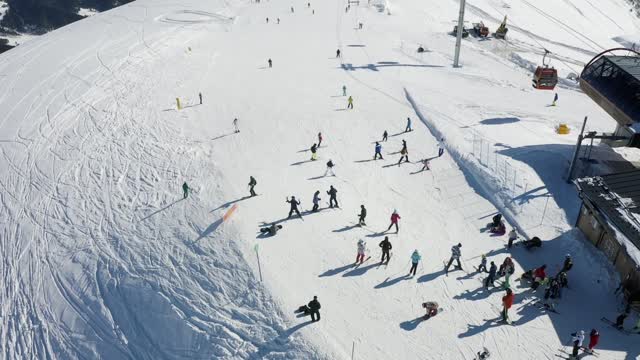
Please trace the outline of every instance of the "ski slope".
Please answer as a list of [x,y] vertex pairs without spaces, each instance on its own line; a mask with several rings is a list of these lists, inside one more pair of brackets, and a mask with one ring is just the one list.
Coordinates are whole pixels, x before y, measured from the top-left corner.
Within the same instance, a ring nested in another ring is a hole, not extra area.
[[[459,2],[388,1],[386,13],[362,3],[346,12],[344,1],[311,2],[215,0],[137,1],[45,34],[0,56],[0,208],[2,357],[8,359],[352,359],[471,359],[483,346],[491,350],[493,359],[555,359],[574,330],[600,328],[599,359],[636,359],[640,353],[638,338],[614,330],[598,319],[615,317],[619,304],[611,294],[619,281],[604,257],[572,230],[578,199],[560,177],[583,116],[589,115],[589,130],[610,131],[615,124],[568,80],[559,86],[560,106],[548,107],[554,93],[531,90],[529,62],[541,61],[542,45],[552,51],[563,76],[581,67],[601,46],[615,47],[615,37],[638,34],[638,24],[622,0],[508,1],[479,0],[468,3],[467,20],[484,20],[493,31],[505,13],[515,22],[507,42],[464,40],[461,69],[451,68],[454,39],[450,35]],[[516,274],[545,262],[555,272],[568,251],[575,257],[570,286],[557,308],[561,315],[541,311],[530,303],[540,297],[513,281],[517,299],[510,313],[517,326],[498,325],[502,291],[481,289],[482,276],[472,272],[482,252],[499,265],[508,254],[505,237],[492,237],[482,230],[499,209],[524,237],[539,236],[548,241],[538,253],[515,249]],[[473,158],[478,138],[509,150],[501,155],[531,187],[511,195],[492,170]],[[389,266],[378,266],[378,245],[394,208],[401,214],[399,234],[388,234],[394,247]],[[322,306],[320,323],[294,317],[293,311],[316,295]],[[456,243],[462,242],[464,271],[443,272],[443,263]],[[371,259],[358,268],[352,267],[358,238],[366,239]],[[303,219],[287,219],[286,198],[294,195],[302,201]],[[438,301],[445,312],[421,323],[423,301]],[[440,136],[444,136],[447,151],[423,173],[417,160],[435,157]],[[277,221],[284,227],[275,237],[258,236],[258,227]],[[374,144],[386,129],[390,136],[383,144],[384,160],[372,161]],[[311,162],[308,150],[320,130],[324,138],[317,162]],[[423,255],[416,277],[406,277],[414,248]],[[326,209],[328,186],[337,187],[340,209]],[[403,138],[408,144],[410,163],[396,165]],[[355,227],[361,203],[368,207],[367,228]],[[506,196],[525,197],[531,206],[514,207],[504,202]],[[308,213],[316,189],[323,199],[320,213]],[[256,177],[258,197],[247,198],[249,175]],[[552,130],[561,121],[574,130],[564,138]],[[334,160],[336,176],[323,176],[328,159]],[[347,110],[342,85],[354,99],[354,110]],[[182,200],[181,184],[186,181],[195,191]],[[412,118],[414,131],[403,134],[407,117]],[[238,117],[240,132],[235,134],[231,120]],[[429,51],[417,55],[418,43]]]

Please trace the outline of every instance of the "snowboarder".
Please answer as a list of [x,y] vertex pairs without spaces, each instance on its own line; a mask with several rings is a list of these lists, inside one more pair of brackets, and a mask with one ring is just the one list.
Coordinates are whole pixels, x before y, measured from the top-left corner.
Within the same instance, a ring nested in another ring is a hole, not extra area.
[[444,137],[442,137],[438,142],[438,157],[441,157],[444,153]]
[[429,159],[426,159],[426,158],[422,160],[423,167],[422,168],[420,171],[430,170],[429,163]]
[[513,245],[514,242],[517,238],[517,234],[514,228],[512,228],[508,235],[508,243],[507,247],[510,249]]
[[268,62],[269,69],[270,68],[272,68],[272,61],[269,57]]
[[493,227],[490,229],[490,233],[497,235],[504,235],[506,232],[506,227],[503,221],[500,221],[497,226]]
[[366,243],[363,241],[365,240],[359,239],[357,243],[357,251],[356,264],[360,263],[361,265],[364,261],[364,257],[365,255]]
[[503,310],[502,313],[502,320],[507,323],[511,323],[510,322],[508,314],[508,311],[512,305],[514,300],[514,295],[511,289],[506,289],[506,295],[502,297]]
[[336,58],[340,58],[341,56],[341,52],[338,48],[336,52]]
[[272,223],[272,225],[268,227],[262,228],[260,230],[261,233],[264,234],[269,234],[267,235],[272,236],[276,235],[277,231],[281,229],[282,229],[282,225],[277,225],[274,223]]
[[559,285],[556,279],[552,278],[548,283],[544,293],[544,307],[548,309],[554,310],[554,304],[553,300],[559,298]]
[[546,264],[545,264],[535,270],[533,274],[533,282],[531,286],[532,289],[536,290],[539,286],[546,278],[546,274],[545,270],[546,268]]
[[552,106],[556,106],[558,99],[558,95],[559,94],[555,93],[553,101],[551,105]]
[[422,304],[422,307],[425,308],[426,312],[425,316],[423,317],[425,321],[426,320],[433,316],[437,315],[439,307],[438,303],[430,301],[431,302],[426,302]]
[[202,93],[200,91],[199,96],[199,104],[202,105],[203,103]]
[[320,131],[318,134],[318,147],[321,147],[321,142],[322,144],[323,137]]
[[324,176],[327,176],[330,172],[332,176],[335,176],[335,174],[333,170],[334,164],[331,159],[326,163],[327,168],[326,169]]
[[347,96],[347,89],[346,85],[343,85],[342,89],[343,93],[343,96]]
[[362,226],[366,226],[365,220],[367,213],[367,211],[364,205],[361,205],[361,210],[359,216],[359,225]]
[[379,156],[380,159],[383,159],[381,152],[382,148],[381,144],[378,141],[377,143],[376,141],[375,146],[374,160],[377,160],[378,156]]
[[573,266],[573,264],[572,259],[570,254],[567,254],[565,258],[561,272],[563,272],[568,273],[568,272]]
[[347,109],[353,109],[353,100],[352,96],[349,96],[348,101]]
[[405,132],[409,132],[412,131],[412,126],[411,128],[412,123],[410,117],[408,117],[407,120],[406,129],[405,127]]
[[182,186],[183,192],[183,199],[186,199],[188,197],[188,193],[189,193],[191,189],[189,187],[185,181]]
[[293,213],[295,212],[298,216],[299,218],[303,218],[302,217],[298,209],[298,205],[302,204],[299,202],[301,201],[297,201],[295,197],[296,196],[291,196],[291,200],[290,201],[288,197],[286,198],[286,202],[290,204],[290,211],[288,216],[287,219],[290,219]]
[[448,272],[449,267],[450,267],[454,260],[456,260],[457,264],[457,269],[462,270],[461,261],[460,263],[461,251],[461,243],[457,243],[459,244],[453,246],[451,249],[451,256],[445,268],[445,272],[449,273]]
[[489,285],[494,286],[494,283],[497,270],[497,267],[493,261],[492,261],[490,265],[488,278],[487,276],[484,283],[484,287],[488,289]]
[[311,153],[311,159],[309,159],[313,161],[317,160],[317,145],[314,143],[311,147],[310,149]]
[[250,196],[252,197],[257,195],[254,190],[254,187],[258,184],[253,176],[250,176],[250,180],[248,184],[248,185],[250,188]]
[[321,199],[319,196],[320,192],[319,190],[314,193],[313,200],[312,199],[313,205],[312,212],[317,212],[319,207],[319,203]]
[[240,132],[238,124],[238,118],[234,118],[233,122],[234,130],[235,133],[239,133]]
[[479,266],[478,267],[477,271],[480,272],[487,272],[486,263],[487,265],[487,259],[485,254],[482,254],[481,257],[481,261]]
[[600,335],[598,331],[595,328],[591,330],[590,335],[590,339],[589,344],[586,352],[593,353],[594,349],[597,345],[599,341]]
[[396,233],[398,233],[399,229],[398,222],[400,218],[400,215],[396,212],[398,211],[394,209],[394,210],[391,216],[391,222],[387,230],[385,231],[389,231],[394,224],[396,228]]
[[490,353],[485,347],[482,352],[477,352],[477,356],[476,360],[485,360],[490,358]]
[[405,160],[405,162],[409,162],[408,157],[408,151],[406,147],[406,142],[404,147],[403,145],[403,147],[400,153],[401,153],[401,156],[399,160],[397,165],[399,166],[404,158]]
[[411,259],[412,265],[409,272],[409,275],[414,275],[415,277],[418,264],[421,258],[421,257],[417,249],[415,249],[411,256]]
[[571,342],[572,342],[573,347],[572,354],[572,359],[577,359],[579,349],[581,348],[585,337],[585,333],[583,329],[578,332],[574,333],[571,334],[572,338]]
[[501,223],[502,219],[502,214],[499,213],[492,217],[492,223],[490,224],[490,228],[494,228],[498,226]]
[[312,321],[315,322],[320,320],[320,315],[319,311],[321,307],[321,306],[318,300],[317,301],[317,296],[314,296],[313,300],[309,302],[307,306],[310,310],[310,313]]
[[524,241],[523,244],[525,247],[525,248],[529,250],[535,247],[540,247],[542,246],[542,242],[540,238],[536,236],[535,236],[529,240]]
[[390,250],[392,249],[392,245],[389,240],[388,236],[385,236],[384,240],[379,243],[379,247],[383,250],[382,251],[381,263],[385,263],[385,257],[387,262],[388,263],[390,259]]
[[331,185],[329,191],[328,189],[327,193],[330,197],[329,202],[330,208],[337,207],[339,207],[336,196],[337,192],[337,190]]
[[382,141],[385,142],[388,140],[388,133],[386,130],[383,132]]

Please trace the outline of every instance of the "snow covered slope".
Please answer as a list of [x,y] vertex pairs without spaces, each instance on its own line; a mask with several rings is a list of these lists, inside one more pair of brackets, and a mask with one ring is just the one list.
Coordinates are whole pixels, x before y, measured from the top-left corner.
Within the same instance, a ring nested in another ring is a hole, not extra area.
[[[4,358],[105,359],[350,359],[415,359],[469,359],[485,345],[498,358],[553,359],[571,331],[599,327],[602,331],[600,358],[633,359],[640,351],[634,338],[606,327],[598,318],[616,315],[616,299],[605,293],[617,285],[606,260],[569,229],[573,218],[562,200],[551,203],[552,221],[537,227],[524,221],[539,215],[526,207],[515,219],[523,232],[541,231],[549,242],[540,253],[513,250],[518,272],[545,262],[555,271],[568,250],[577,258],[571,287],[558,307],[562,315],[544,313],[530,304],[536,295],[518,286],[512,316],[518,326],[506,327],[496,324],[502,292],[481,290],[482,275],[457,271],[445,276],[442,264],[454,243],[463,242],[463,266],[470,272],[483,252],[498,264],[508,255],[503,240],[481,231],[501,204],[485,185],[494,181],[464,164],[467,129],[513,148],[575,142],[553,134],[553,125],[561,120],[575,126],[587,112],[594,118],[593,129],[611,129],[614,123],[569,84],[561,89],[560,107],[546,108],[551,93],[530,91],[530,75],[511,54],[526,58],[541,51],[531,39],[514,29],[513,42],[463,42],[463,69],[451,69],[453,38],[447,34],[457,13],[457,2],[387,1],[388,15],[362,3],[346,11],[342,1],[305,2],[267,1],[138,1],[62,28],[0,55],[0,201],[2,266],[2,353]],[[559,21],[545,27],[540,36],[562,43],[556,51],[576,64],[587,60],[593,49],[567,34],[555,38],[565,23],[582,30],[604,45],[613,36],[637,32],[636,21],[626,15],[622,1],[604,0],[596,6],[615,10],[616,21],[591,28],[564,7],[571,3],[589,18],[597,11],[576,0],[550,2]],[[399,235],[390,234],[394,255],[388,266],[377,266],[378,244],[394,208],[402,215]],[[529,182],[565,194],[553,167],[540,169],[513,158]],[[509,2],[517,24],[527,30],[538,25],[538,12],[525,0]],[[294,316],[293,310],[316,295],[322,304],[322,321],[314,324]],[[336,186],[341,208],[309,213],[313,191],[320,190],[324,209],[329,185]],[[431,171],[421,172],[417,160],[435,156],[434,127],[445,136],[449,153],[431,161]],[[366,239],[372,259],[358,268],[353,267],[357,239]],[[422,301],[438,301],[445,310],[435,318],[421,323]],[[286,220],[290,195],[301,199],[304,219]],[[471,4],[500,20],[502,3],[488,0]],[[384,160],[373,161],[373,144],[386,129],[390,135],[383,149]],[[405,277],[414,248],[424,257],[416,277]],[[258,236],[258,226],[275,222],[284,226],[275,238]],[[320,130],[324,136],[318,162],[311,162],[308,150]],[[407,140],[411,162],[397,167],[402,139]],[[369,210],[366,229],[354,226],[361,203]],[[247,198],[249,175],[256,176],[258,197]],[[335,177],[323,177],[328,158],[336,162]],[[342,85],[354,99],[354,110],[347,110]],[[182,200],[181,186],[186,181],[195,191]],[[414,131],[404,134],[405,118],[412,117]],[[232,119],[239,118],[240,133],[233,133]],[[427,54],[415,54],[417,43],[428,48]],[[174,99],[180,98],[183,108],[177,111]],[[518,117],[516,121],[482,120]]]

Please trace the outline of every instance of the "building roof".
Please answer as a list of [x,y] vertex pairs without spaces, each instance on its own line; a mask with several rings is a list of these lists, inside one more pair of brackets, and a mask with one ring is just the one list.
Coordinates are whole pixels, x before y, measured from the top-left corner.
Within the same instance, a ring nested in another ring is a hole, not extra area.
[[604,56],[609,60],[617,66],[622,70],[626,72],[632,76],[638,81],[640,81],[640,57],[636,56]]
[[629,240],[634,244],[637,249],[640,249],[640,169],[633,169],[635,170],[626,171],[607,175],[583,178],[575,180],[576,185],[581,193],[583,200],[587,200],[612,223],[617,227],[617,231],[621,232]]

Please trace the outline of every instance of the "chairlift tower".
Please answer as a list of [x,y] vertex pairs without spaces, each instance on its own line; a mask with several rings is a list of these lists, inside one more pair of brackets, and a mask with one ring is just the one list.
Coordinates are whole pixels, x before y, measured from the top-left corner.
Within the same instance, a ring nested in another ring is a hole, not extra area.
[[454,62],[453,67],[459,67],[459,62],[461,43],[463,33],[464,25],[464,13],[466,4],[466,0],[460,0],[460,6],[458,24],[457,29],[455,49]]

